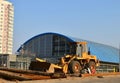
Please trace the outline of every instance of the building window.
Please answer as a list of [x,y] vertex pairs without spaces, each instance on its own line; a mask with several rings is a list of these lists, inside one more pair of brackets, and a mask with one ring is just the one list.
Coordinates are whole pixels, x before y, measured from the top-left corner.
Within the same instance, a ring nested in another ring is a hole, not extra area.
[[0,12],[3,13],[3,11]]
[[0,8],[3,9],[3,7]]

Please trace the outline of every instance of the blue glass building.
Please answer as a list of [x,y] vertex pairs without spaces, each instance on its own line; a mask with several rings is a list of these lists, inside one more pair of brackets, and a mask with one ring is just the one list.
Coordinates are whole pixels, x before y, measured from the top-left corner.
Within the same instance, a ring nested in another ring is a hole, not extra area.
[[[83,41],[87,41],[88,43],[88,47],[90,47],[90,50],[92,55],[96,55],[100,61],[106,62],[119,63],[119,49],[118,49],[114,47],[98,43],[90,41],[77,38],[69,37],[61,34],[55,33],[44,33],[33,37],[27,41],[23,44],[24,48],[23,51],[24,49],[24,55],[33,56],[44,58],[56,57],[60,57],[65,55],[66,54],[71,54],[70,49],[69,43],[72,42]],[[21,47],[17,50],[20,52],[21,52]]]

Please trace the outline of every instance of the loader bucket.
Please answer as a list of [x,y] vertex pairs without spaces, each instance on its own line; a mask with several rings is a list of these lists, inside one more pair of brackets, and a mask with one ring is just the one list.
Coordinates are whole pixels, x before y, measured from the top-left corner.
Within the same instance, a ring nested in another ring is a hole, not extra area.
[[45,62],[33,61],[32,61],[29,68],[31,70],[42,71],[50,73],[54,73],[56,68],[58,69],[62,69],[62,68],[54,64]]

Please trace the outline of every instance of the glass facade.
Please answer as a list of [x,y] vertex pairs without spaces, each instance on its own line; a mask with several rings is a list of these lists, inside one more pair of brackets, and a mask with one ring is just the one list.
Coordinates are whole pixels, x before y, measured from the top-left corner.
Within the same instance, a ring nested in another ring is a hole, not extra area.
[[52,42],[53,48],[53,56],[63,56],[67,54],[76,54],[74,53],[75,51],[76,50],[72,51],[72,47],[75,47],[70,45],[71,42],[66,39],[63,37],[56,35],[54,35],[53,38],[53,44]]
[[45,57],[49,58],[52,57],[50,58],[55,57],[59,57],[63,56],[67,54],[75,54],[75,47],[73,44],[72,46],[70,45],[71,41],[70,41],[64,37],[59,35],[53,34],[47,34],[39,36],[38,36],[28,41],[23,45],[21,46],[24,46],[19,49],[20,54],[27,56],[33,56],[43,58],[47,58]]
[[44,57],[48,56],[52,56],[52,44],[53,40],[52,39],[53,35],[44,35],[40,37],[36,37],[35,39],[31,40],[23,45],[23,49],[19,50],[21,51],[21,54],[28,56]]

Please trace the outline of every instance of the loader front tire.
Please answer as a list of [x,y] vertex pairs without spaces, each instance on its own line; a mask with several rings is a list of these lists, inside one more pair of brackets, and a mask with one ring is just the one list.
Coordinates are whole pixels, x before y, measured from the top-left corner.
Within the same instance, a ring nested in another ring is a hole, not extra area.
[[71,63],[70,61],[69,68],[70,73],[76,73],[74,74],[79,73],[80,73],[81,66],[79,62],[77,61],[72,61]]

